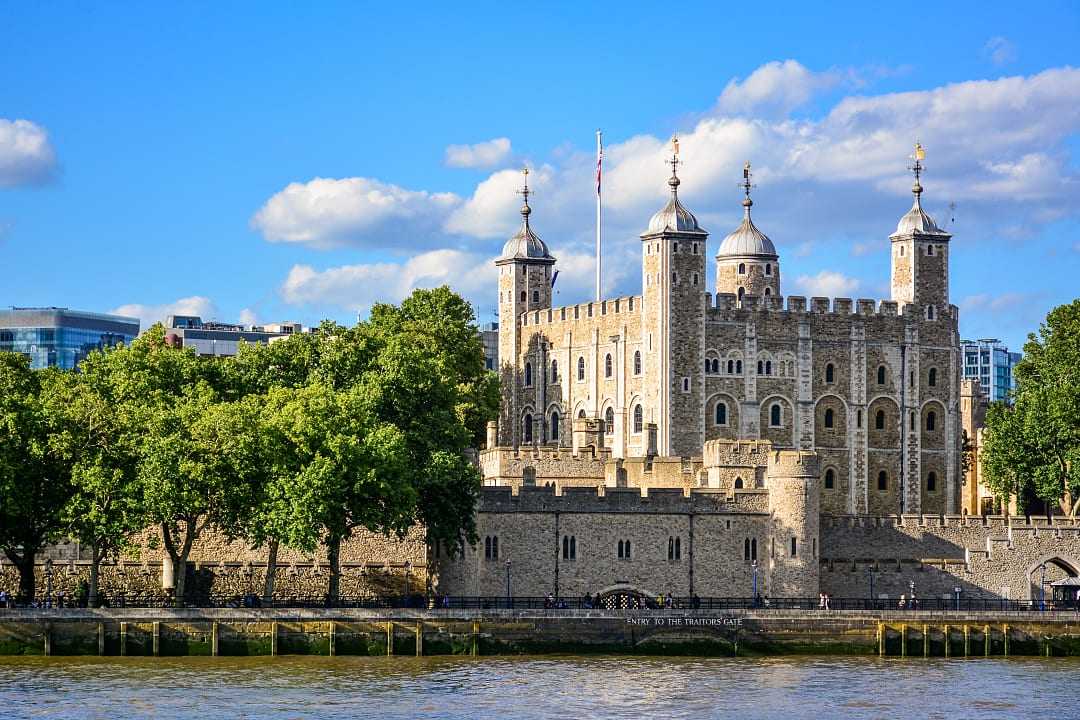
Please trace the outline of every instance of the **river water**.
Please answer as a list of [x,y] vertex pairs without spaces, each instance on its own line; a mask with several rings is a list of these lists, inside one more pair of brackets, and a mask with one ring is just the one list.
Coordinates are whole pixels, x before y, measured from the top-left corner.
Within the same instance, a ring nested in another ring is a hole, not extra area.
[[992,659],[946,660],[809,657],[754,659],[532,656],[528,657],[331,658],[294,656],[273,658],[0,658],[0,718],[152,718],[215,720],[219,718],[378,718],[559,718],[582,720],[597,718],[778,718],[785,719],[878,718],[898,720],[917,718],[1080,718],[1076,689],[1080,659]]

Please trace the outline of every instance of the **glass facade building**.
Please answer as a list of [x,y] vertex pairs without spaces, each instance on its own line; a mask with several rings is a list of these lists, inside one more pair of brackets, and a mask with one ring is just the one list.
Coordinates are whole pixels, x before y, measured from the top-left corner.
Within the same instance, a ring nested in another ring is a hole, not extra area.
[[990,401],[1008,401],[1014,384],[1013,369],[1020,359],[1022,354],[1010,352],[1002,342],[996,339],[981,339],[973,341],[965,340],[961,342],[961,351],[963,359],[963,377],[979,379],[981,388]]
[[139,333],[139,321],[135,318],[70,310],[65,308],[0,308],[0,351],[16,352],[28,356],[33,368],[57,367],[63,369],[74,369],[91,351],[121,344],[129,344]]

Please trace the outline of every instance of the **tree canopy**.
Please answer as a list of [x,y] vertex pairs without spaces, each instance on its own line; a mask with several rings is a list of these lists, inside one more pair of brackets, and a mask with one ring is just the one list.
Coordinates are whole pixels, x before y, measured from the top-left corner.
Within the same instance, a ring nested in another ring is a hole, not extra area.
[[983,473],[989,488],[999,497],[1016,496],[1022,505],[1034,497],[1059,506],[1064,513],[1075,515],[1080,506],[1080,299],[1051,311],[1037,333],[1030,334],[1024,346],[1024,357],[1015,368],[1015,387],[1011,404],[995,403],[988,408],[983,446]]

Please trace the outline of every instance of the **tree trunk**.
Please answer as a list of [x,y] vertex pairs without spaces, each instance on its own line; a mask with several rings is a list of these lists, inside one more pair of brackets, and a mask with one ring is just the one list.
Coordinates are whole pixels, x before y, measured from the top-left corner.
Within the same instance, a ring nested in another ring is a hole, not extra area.
[[272,606],[276,573],[277,558],[279,549],[279,542],[276,538],[270,541],[268,548],[268,557],[266,567],[265,581],[263,597],[263,605],[268,607]]
[[100,564],[104,557],[104,552],[99,552],[97,543],[92,546],[92,563],[90,569],[90,573],[87,603],[87,608],[93,608],[97,606],[98,591],[99,585],[99,576]]
[[186,520],[184,524],[183,539],[179,546],[172,535],[167,523],[162,523],[161,527],[163,536],[163,542],[173,564],[175,576],[175,588],[174,607],[184,607],[184,602],[186,583],[186,564],[194,541],[198,532],[197,523],[192,520]]
[[330,602],[336,604],[339,598],[340,590],[340,552],[341,538],[337,536],[331,536],[327,542],[327,553],[329,565],[329,576],[327,597]]
[[16,563],[19,573],[19,597],[21,601],[28,604],[33,602],[35,597],[35,567],[34,562],[36,553],[24,550],[23,554]]

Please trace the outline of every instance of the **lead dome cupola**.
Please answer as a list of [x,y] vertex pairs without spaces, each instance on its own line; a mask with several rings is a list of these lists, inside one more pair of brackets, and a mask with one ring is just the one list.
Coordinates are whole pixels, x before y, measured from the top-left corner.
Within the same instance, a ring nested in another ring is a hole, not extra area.
[[770,239],[756,227],[751,218],[751,209],[753,202],[750,196],[750,162],[744,165],[744,180],[743,184],[745,196],[742,202],[744,209],[743,219],[739,226],[721,242],[716,257],[766,257],[772,259],[778,259],[775,247]]
[[529,218],[531,214],[531,209],[528,203],[529,190],[527,184],[527,170],[524,171],[526,181],[521,192],[523,196],[523,204],[520,211],[522,218],[521,228],[505,243],[498,262],[507,262],[517,260],[534,260],[554,262],[554,258],[550,254],[548,248],[542,239],[531,229]]

